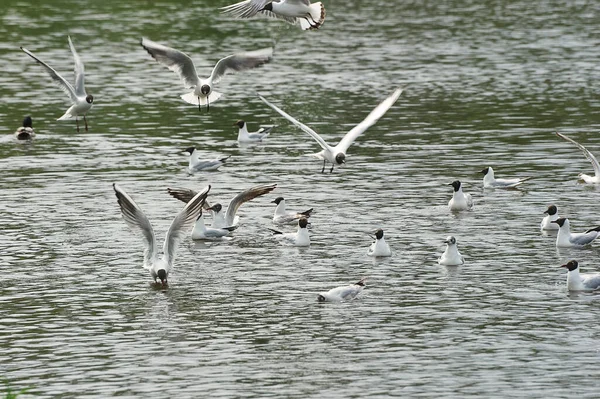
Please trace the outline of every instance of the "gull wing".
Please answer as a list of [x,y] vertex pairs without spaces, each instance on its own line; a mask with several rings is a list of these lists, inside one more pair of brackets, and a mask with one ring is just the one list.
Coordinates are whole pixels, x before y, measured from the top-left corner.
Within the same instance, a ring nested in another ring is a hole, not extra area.
[[177,248],[182,240],[187,235],[199,216],[201,212],[203,204],[211,187],[209,184],[204,190],[194,196],[185,206],[175,218],[167,231],[163,249],[164,255],[164,259],[170,269],[173,265]]
[[24,47],[20,47],[23,52],[24,52],[45,68],[47,72],[58,87],[69,96],[72,102],[76,102],[77,98],[77,94],[71,84],[68,82],[52,68],[44,62],[42,61],[25,48]]
[[247,0],[241,2],[220,8],[221,12],[228,14],[236,18],[249,18],[255,15],[260,11],[268,4],[274,0]]
[[556,131],[556,135],[564,139],[565,140],[570,142],[577,146],[584,154],[586,158],[590,161],[594,170],[596,176],[600,176],[600,164],[592,153],[588,151],[585,147],[574,140],[564,135],[557,132]]
[[[167,188],[168,193],[173,197],[183,202],[188,203],[192,198],[196,196],[197,192],[190,189],[177,188],[171,189],[173,188]],[[206,199],[203,205],[203,209],[207,209],[211,207],[209,203]]]
[[382,102],[360,123],[348,132],[342,139],[336,147],[341,152],[345,152],[356,139],[359,136],[378,121],[391,107],[396,102],[403,90],[402,88],[397,88],[391,95]]
[[75,86],[75,92],[77,96],[81,97],[85,97],[86,93],[84,83],[84,65],[77,53],[73,44],[71,40],[70,36],[68,36],[69,45],[74,58]]
[[194,64],[190,57],[184,53],[177,50],[152,41],[148,39],[142,38],[140,44],[155,60],[177,74],[180,78],[186,88],[190,88],[198,86],[200,83]]
[[211,79],[213,84],[218,83],[224,75],[230,72],[237,72],[255,68],[271,61],[273,54],[273,48],[265,48],[259,50],[234,54],[221,59],[217,63],[213,69],[210,79]]
[[120,186],[113,182],[113,188],[117,197],[123,218],[127,225],[135,232],[141,234],[145,248],[144,253],[144,267],[149,267],[152,263],[156,256],[156,238],[151,223],[141,209],[135,202]]
[[276,111],[295,125],[307,133],[315,139],[323,149],[327,151],[331,151],[332,149],[321,137],[320,135],[313,130],[307,126],[298,121],[288,114],[273,104],[268,101],[263,97],[259,94],[259,98],[266,104]]
[[596,289],[600,288],[600,274],[582,274],[581,277],[582,277],[584,286],[588,287],[595,290]]
[[270,192],[276,188],[276,183],[271,185],[263,185],[255,186],[235,196],[230,202],[227,208],[225,216],[226,225],[232,226],[234,222],[235,216],[239,208],[242,204],[260,196],[264,195]]
[[598,235],[597,231],[592,229],[584,233],[572,233],[570,238],[570,242],[573,244],[582,246],[587,245],[591,243],[596,239]]

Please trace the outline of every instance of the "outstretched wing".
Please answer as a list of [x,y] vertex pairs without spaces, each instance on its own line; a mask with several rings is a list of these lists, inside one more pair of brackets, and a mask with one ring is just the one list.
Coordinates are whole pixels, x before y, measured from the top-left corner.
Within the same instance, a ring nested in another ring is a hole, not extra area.
[[203,204],[211,187],[209,184],[204,190],[197,194],[188,202],[180,213],[176,216],[167,232],[163,249],[164,255],[164,259],[170,269],[174,262],[176,252],[179,245],[185,236],[190,230],[198,218],[201,212]]
[[268,4],[274,0],[247,0],[241,2],[224,7],[220,8],[221,12],[226,13],[236,18],[249,18],[256,15],[260,11]]
[[191,88],[199,85],[200,81],[197,75],[196,69],[190,57],[184,53],[172,48],[160,44],[144,38],[142,38],[140,43],[145,50],[158,62],[162,64],[179,76],[186,88]]
[[233,198],[228,205],[225,217],[226,225],[231,226],[234,222],[235,216],[239,208],[242,204],[260,196],[264,195],[270,192],[276,188],[276,183],[271,185],[262,185],[256,186],[244,191]]
[[52,68],[44,62],[42,61],[25,48],[24,47],[20,47],[22,51],[23,51],[46,69],[46,73],[47,72],[58,87],[69,96],[72,102],[76,102],[77,98],[76,92],[70,83],[68,82]]
[[295,125],[307,133],[316,140],[323,149],[327,151],[331,151],[332,149],[321,137],[320,135],[310,128],[297,120],[273,104],[268,101],[263,97],[259,94],[259,98],[266,104],[276,111]]
[[585,156],[591,163],[594,170],[596,176],[600,176],[600,165],[594,155],[585,148],[585,147],[574,140],[560,133],[556,132],[556,135],[574,144],[583,152]]
[[225,74],[232,72],[238,72],[254,68],[269,62],[272,58],[273,54],[273,48],[264,48],[264,49],[248,52],[237,53],[226,57],[219,60],[213,69],[211,76],[212,83],[215,84],[219,82]]
[[113,188],[117,197],[123,218],[127,225],[135,232],[141,234],[145,248],[144,253],[144,267],[149,267],[156,256],[156,238],[151,223],[141,209],[135,202],[120,186],[113,182]]
[[345,152],[356,139],[359,136],[378,121],[391,107],[396,102],[403,90],[402,88],[397,88],[391,95],[382,102],[360,123],[348,132],[342,139],[336,147],[339,152]]
[[69,45],[74,59],[75,86],[75,92],[77,96],[81,97],[85,97],[86,93],[84,83],[84,65],[77,53],[73,44],[71,40],[70,36],[68,36]]

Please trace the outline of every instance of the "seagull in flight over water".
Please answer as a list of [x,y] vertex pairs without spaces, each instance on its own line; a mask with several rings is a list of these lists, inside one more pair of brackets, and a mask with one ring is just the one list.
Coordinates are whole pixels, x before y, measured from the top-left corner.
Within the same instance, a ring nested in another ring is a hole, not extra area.
[[163,256],[159,258],[155,233],[149,220],[142,210],[128,194],[117,184],[113,182],[113,188],[117,197],[123,218],[127,225],[135,232],[140,234],[145,245],[143,267],[149,270],[154,282],[159,278],[163,286],[168,285],[168,276],[174,264],[176,252],[180,243],[192,227],[200,214],[202,207],[210,189],[210,185],[191,199],[173,220],[166,235],[163,247]]
[[195,65],[190,57],[186,54],[177,50],[152,41],[148,39],[142,38],[141,45],[155,60],[177,74],[180,78],[186,88],[194,88],[193,92],[180,96],[185,101],[194,105],[198,105],[200,112],[202,105],[206,105],[209,112],[210,102],[214,102],[218,100],[222,94],[213,90],[214,86],[229,72],[239,72],[254,68],[269,62],[272,58],[273,52],[273,48],[266,48],[249,52],[244,52],[230,55],[218,61],[212,71],[211,75],[206,79],[202,79],[198,76]]
[[221,8],[222,12],[229,14],[236,18],[250,18],[258,14],[273,18],[281,19],[291,24],[299,24],[303,30],[314,29],[318,29],[324,22],[326,14],[325,8],[321,2],[311,4],[309,0],[247,0]]
[[594,172],[594,177],[583,173],[580,173],[578,177],[586,183],[591,184],[600,184],[600,165],[595,156],[582,145],[570,138],[560,133],[556,132],[556,135],[561,138],[574,144],[583,152],[585,157],[591,162]]
[[309,127],[298,121],[288,114],[259,95],[262,101],[298,127],[313,137],[322,148],[321,152],[312,155],[323,160],[323,167],[321,173],[323,173],[327,162],[332,164],[330,171],[332,173],[335,165],[340,165],[346,163],[346,151],[358,137],[379,120],[391,107],[396,101],[404,89],[398,88],[387,98],[381,103],[360,123],[348,132],[336,146],[332,147],[325,142],[321,136]]
[[54,82],[60,89],[68,95],[72,102],[72,106],[66,111],[64,115],[57,120],[65,120],[74,117],[76,118],[77,131],[79,133],[78,116],[83,116],[86,132],[88,128],[86,117],[86,113],[92,108],[93,102],[93,96],[86,93],[84,82],[84,65],[77,53],[69,35],[68,38],[69,45],[74,59],[75,67],[75,88],[52,68],[34,55],[24,47],[20,47],[22,51],[31,57],[38,63],[43,66]]

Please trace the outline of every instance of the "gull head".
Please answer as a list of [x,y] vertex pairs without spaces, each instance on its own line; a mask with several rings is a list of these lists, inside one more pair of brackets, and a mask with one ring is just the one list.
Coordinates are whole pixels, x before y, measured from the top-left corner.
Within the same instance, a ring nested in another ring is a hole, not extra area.
[[32,128],[32,118],[30,116],[26,116],[23,121],[23,127],[27,127]]
[[157,275],[160,280],[161,280],[161,283],[164,287],[167,283],[167,274],[165,269],[161,269],[157,271]]
[[559,225],[559,227],[563,227],[563,226],[567,220],[566,218],[560,218],[556,220],[551,222],[551,223],[555,223]]
[[481,174],[486,175],[487,175],[490,169],[490,167],[487,167],[480,171]]
[[234,126],[238,126],[241,130],[244,127],[245,123],[243,120],[239,120],[232,125]]
[[572,271],[578,268],[578,262],[575,260],[571,260],[566,264],[560,266],[566,268],[570,271]]
[[339,153],[335,156],[335,160],[338,165],[344,164],[345,163],[345,159],[346,157],[344,153]]
[[544,213],[550,215],[555,215],[557,212],[557,207],[554,205],[550,205]]
[[201,86],[200,90],[202,94],[206,96],[207,95],[210,93],[211,89],[209,85],[205,84]]
[[188,152],[191,155],[196,149],[195,147],[189,147],[185,149],[184,152]]
[[452,186],[455,192],[456,192],[460,189],[461,185],[461,182],[457,180],[456,180],[449,184],[447,184]]
[[306,228],[308,225],[308,220],[305,218],[300,218],[298,224],[300,228]]
[[87,103],[92,104],[93,102],[93,96],[91,95],[87,95],[86,98],[85,97]]
[[215,204],[206,210],[212,211],[216,213],[219,213],[222,209],[222,205],[218,203]]
[[454,245],[456,244],[456,240],[454,236],[448,236],[444,242],[445,243],[449,245]]
[[285,200],[284,199],[283,197],[277,197],[276,199],[271,202],[274,203],[278,205],[279,205],[280,202]]
[[322,294],[318,294],[317,298],[318,302],[325,302],[327,300],[326,296]]

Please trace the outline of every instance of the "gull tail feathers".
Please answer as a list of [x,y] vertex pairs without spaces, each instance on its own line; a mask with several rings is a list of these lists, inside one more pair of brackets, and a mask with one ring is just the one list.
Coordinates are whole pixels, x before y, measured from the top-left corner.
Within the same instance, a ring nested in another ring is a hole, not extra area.
[[[199,97],[193,92],[181,95],[181,97],[185,102],[194,105],[207,105],[207,97]],[[215,91],[213,91],[208,95],[209,104],[216,102],[223,94]]]
[[57,119],[59,121],[71,119],[73,116],[68,112],[64,114],[64,115]]
[[268,230],[272,232],[273,235],[281,235],[284,233],[280,231],[274,229],[268,228]]
[[325,19],[326,13],[324,6],[321,2],[310,4],[310,10],[306,17],[299,18],[301,28],[304,30],[317,29],[323,24]]

